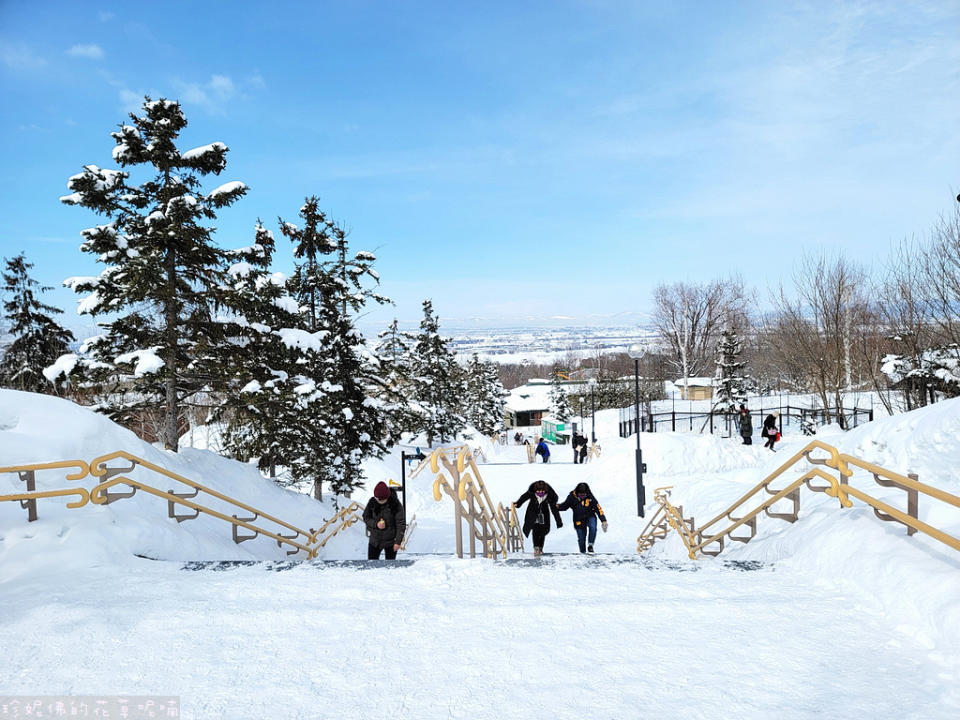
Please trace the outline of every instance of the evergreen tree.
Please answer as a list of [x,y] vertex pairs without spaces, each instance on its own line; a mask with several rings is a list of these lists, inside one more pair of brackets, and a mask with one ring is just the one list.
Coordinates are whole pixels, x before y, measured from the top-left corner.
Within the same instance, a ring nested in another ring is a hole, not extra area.
[[743,351],[743,345],[733,328],[727,327],[723,331],[717,344],[715,356],[716,372],[714,383],[716,390],[716,398],[714,407],[720,409],[727,414],[736,414],[738,405],[746,401],[746,379],[743,374],[744,362],[740,359]]
[[232,204],[247,191],[241,182],[228,182],[205,194],[201,190],[201,178],[210,174],[218,175],[225,169],[227,146],[218,142],[181,153],[175,143],[187,123],[179,104],[162,98],[153,102],[148,96],[144,103],[142,116],[130,115],[131,122],[112,134],[116,143],[112,158],[123,168],[140,169],[147,175],[140,185],[132,184],[130,172],[86,165],[83,172],[70,178],[68,186],[72,194],[60,198],[65,204],[86,207],[110,221],[84,231],[82,248],[107,266],[97,278],[75,278],[67,282],[77,291],[91,293],[80,305],[80,312],[115,317],[101,324],[106,333],[86,343],[101,379],[131,384],[133,401],[114,403],[109,412],[118,420],[128,419],[143,407],[164,407],[164,442],[167,449],[177,450],[181,406],[210,382],[198,369],[210,366],[202,361],[218,342],[218,329],[212,317],[216,294],[222,284],[225,255],[212,241],[213,228],[203,223],[216,219],[216,211]]
[[412,334],[400,330],[395,317],[389,327],[378,334],[378,342],[373,352],[379,365],[382,383],[378,395],[383,402],[382,407],[388,427],[388,437],[391,444],[398,442],[403,432],[415,431],[417,424],[417,415],[412,409],[407,395],[411,393],[412,355],[416,339]]
[[287,293],[284,275],[270,272],[274,249],[274,236],[258,220],[255,229],[255,243],[250,247],[227,253],[235,261],[227,270],[229,281],[221,290],[221,300],[229,314],[219,319],[226,339],[215,358],[223,370],[224,384],[219,388],[225,400],[214,412],[214,419],[225,423],[222,438],[225,449],[242,460],[257,458],[260,469],[275,477],[277,465],[290,466],[291,433],[300,409],[289,379],[298,373],[298,362],[302,356],[298,349],[285,341],[300,323],[299,306]]
[[460,412],[461,397],[465,394],[463,372],[444,339],[439,336],[439,320],[434,314],[431,301],[426,299],[423,303],[424,316],[421,322],[414,351],[411,383],[416,404],[420,417],[418,430],[426,433],[429,447],[433,445],[433,440],[438,437],[442,443],[454,438],[466,426],[466,421]]
[[41,286],[28,275],[33,264],[26,261],[22,253],[11,259],[6,259],[6,270],[3,274],[3,290],[7,298],[4,302],[4,316],[9,324],[11,341],[0,360],[0,381],[5,387],[34,392],[51,392],[56,387],[43,376],[43,369],[67,352],[69,344],[75,340],[73,334],[59,325],[50,315],[63,314],[59,308],[42,303],[36,295],[36,290],[43,292],[53,288]]
[[350,257],[345,233],[341,227],[334,227],[333,234],[337,250],[330,271],[329,291],[322,292],[322,315],[327,335],[324,341],[324,356],[332,371],[329,377],[333,385],[327,392],[325,403],[329,418],[326,424],[331,489],[338,494],[349,493],[365,481],[361,462],[368,457],[381,457],[387,450],[388,429],[385,420],[382,401],[372,396],[372,390],[385,384],[378,374],[379,367],[367,348],[363,337],[356,327],[354,319],[368,302],[384,303],[387,299],[367,288],[365,282],[367,276],[378,282],[378,277],[372,266],[376,256],[363,250]]
[[501,430],[504,420],[504,405],[507,394],[501,382],[495,364],[482,362],[475,352],[466,369],[466,404],[465,413],[468,423],[488,437]]
[[345,232],[329,220],[318,208],[317,197],[309,197],[301,209],[303,228],[281,221],[281,231],[295,243],[294,256],[301,260],[289,282],[289,291],[300,301],[304,351],[293,391],[302,407],[295,424],[294,444],[298,449],[290,466],[294,479],[312,478],[316,497],[321,497],[322,482],[327,482],[335,494],[348,493],[363,483],[362,460],[367,457],[383,455],[390,437],[382,399],[373,396],[376,389],[384,386],[376,360],[368,351],[354,319],[368,302],[389,301],[366,287],[366,277],[379,281],[373,266],[375,256],[365,251],[350,256]]
[[570,402],[568,395],[561,385],[561,379],[557,368],[555,367],[553,372],[553,376],[551,381],[550,400],[552,413],[558,422],[563,423],[567,423],[574,414]]

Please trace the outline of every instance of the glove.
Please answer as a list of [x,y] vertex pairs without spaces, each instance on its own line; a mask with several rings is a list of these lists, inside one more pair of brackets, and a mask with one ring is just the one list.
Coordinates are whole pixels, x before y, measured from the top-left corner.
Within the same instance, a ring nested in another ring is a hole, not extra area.
[[608,523],[604,520],[601,524],[602,530],[605,534],[607,532],[608,528]]

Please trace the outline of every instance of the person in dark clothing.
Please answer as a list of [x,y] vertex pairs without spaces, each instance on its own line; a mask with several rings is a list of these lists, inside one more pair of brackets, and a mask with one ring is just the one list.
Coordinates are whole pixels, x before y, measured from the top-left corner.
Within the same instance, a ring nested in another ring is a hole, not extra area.
[[379,559],[382,551],[387,560],[394,560],[402,543],[406,527],[403,507],[396,494],[383,482],[379,482],[375,487],[373,496],[369,501],[363,513],[363,520],[368,530],[369,539],[368,550],[368,559]]
[[536,447],[535,453],[542,456],[543,460],[541,461],[544,463],[549,463],[550,452],[549,448],[543,438],[540,438]]
[[575,465],[579,462],[580,454],[580,449],[579,451],[581,441],[579,433],[574,432],[571,438],[571,444],[573,451],[573,461]]
[[748,445],[752,444],[753,425],[752,421],[752,417],[749,411],[744,404],[740,404],[740,411],[738,420],[739,424],[740,433],[743,439],[743,444]]
[[764,419],[762,434],[766,439],[764,447],[769,448],[770,450],[775,452],[774,445],[778,438],[779,432],[777,428],[777,414],[770,414]]
[[601,507],[592,493],[587,483],[581,482],[569,494],[565,501],[557,506],[558,511],[572,509],[574,526],[577,533],[580,552],[593,554],[594,550],[594,544],[597,532],[597,518],[601,522],[603,531],[606,532],[608,526],[606,518]]
[[532,530],[533,536],[534,556],[542,555],[545,538],[551,528],[550,515],[553,514],[558,529],[562,527],[562,519],[557,508],[558,495],[549,484],[542,480],[538,480],[531,484],[527,491],[513,504],[517,508],[529,501],[524,517],[522,530],[525,536],[529,537]]
[[579,448],[580,456],[580,463],[582,464],[586,462],[588,451],[588,445],[586,436],[581,435],[581,443]]

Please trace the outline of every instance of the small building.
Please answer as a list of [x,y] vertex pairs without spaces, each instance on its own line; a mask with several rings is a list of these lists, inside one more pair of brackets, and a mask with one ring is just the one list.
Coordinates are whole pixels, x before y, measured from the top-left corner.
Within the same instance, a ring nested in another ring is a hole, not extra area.
[[566,423],[561,422],[551,415],[544,415],[542,421],[541,436],[549,443],[562,445],[569,443],[569,431]]
[[548,414],[551,406],[549,397],[550,385],[548,380],[531,379],[527,384],[509,391],[504,407],[507,427],[527,427],[540,426],[544,415]]
[[[551,412],[552,404],[550,398],[552,383],[549,379],[532,378],[524,385],[510,390],[505,402],[505,423],[507,427],[528,427],[541,426],[545,416]],[[568,394],[574,394],[587,392],[588,384],[581,381],[565,381],[560,384]]]
[[714,385],[712,377],[695,377],[693,378],[681,378],[674,381],[675,391],[679,393],[680,400],[709,400],[713,398]]

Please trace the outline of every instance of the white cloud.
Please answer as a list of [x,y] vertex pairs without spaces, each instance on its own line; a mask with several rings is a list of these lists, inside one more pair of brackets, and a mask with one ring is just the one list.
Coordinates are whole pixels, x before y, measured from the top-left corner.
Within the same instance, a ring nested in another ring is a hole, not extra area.
[[95,44],[74,44],[67,52],[69,56],[89,59],[95,60],[104,58],[104,53],[101,47]]
[[98,18],[100,22],[107,22],[111,20],[115,17],[115,14],[111,12],[101,11],[98,14]]
[[37,55],[27,46],[20,44],[16,45],[0,41],[0,61],[8,67],[16,70],[37,68],[45,65],[47,60]]
[[229,76],[215,74],[205,83],[177,83],[179,99],[184,103],[199,106],[211,114],[220,114],[225,112],[225,105],[238,95],[238,89]]

